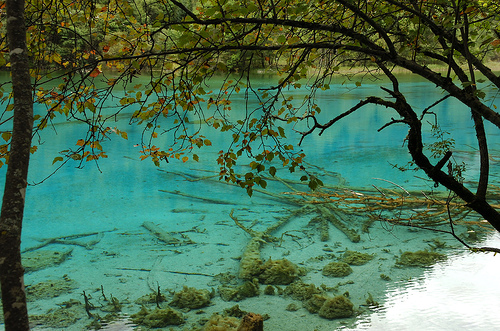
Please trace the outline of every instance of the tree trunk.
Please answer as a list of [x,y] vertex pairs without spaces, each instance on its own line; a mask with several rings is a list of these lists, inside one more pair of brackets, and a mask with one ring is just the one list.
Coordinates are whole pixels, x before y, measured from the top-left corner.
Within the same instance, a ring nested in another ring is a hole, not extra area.
[[29,330],[29,325],[24,284],[24,270],[22,266],[20,249],[22,224],[25,201],[33,124],[33,102],[31,80],[29,70],[29,61],[26,44],[26,29],[24,17],[24,0],[6,0],[7,16],[7,33],[10,55],[12,87],[13,92],[14,114],[12,137],[8,161],[8,165],[0,218],[0,279],[5,326],[6,331]]

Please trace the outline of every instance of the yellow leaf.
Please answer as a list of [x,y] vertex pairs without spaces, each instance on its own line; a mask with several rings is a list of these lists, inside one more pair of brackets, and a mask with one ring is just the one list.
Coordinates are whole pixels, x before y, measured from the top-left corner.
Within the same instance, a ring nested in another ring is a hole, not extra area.
[[91,143],[90,146],[91,148],[95,148],[102,151],[102,147],[99,142],[100,141],[95,141]]
[[63,158],[61,157],[55,157],[52,163],[53,164],[59,161],[63,161]]
[[56,53],[56,54],[53,55],[53,61],[59,64],[62,62],[61,56],[60,55]]
[[188,157],[186,156],[185,155],[182,159],[183,162],[187,162],[188,161]]

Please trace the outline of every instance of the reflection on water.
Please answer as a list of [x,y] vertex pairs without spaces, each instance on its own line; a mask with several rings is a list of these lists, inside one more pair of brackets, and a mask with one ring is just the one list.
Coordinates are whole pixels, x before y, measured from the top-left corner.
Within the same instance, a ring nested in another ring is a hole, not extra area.
[[[498,286],[498,276],[500,272],[500,257],[493,254],[473,253],[464,252],[451,257],[447,262],[439,263],[418,278],[392,284],[388,287],[384,305],[375,312],[359,321],[355,330],[396,330],[400,331],[409,330],[478,330],[500,330],[500,318],[497,311],[500,306],[500,286]],[[500,235],[494,234],[484,244],[485,246],[500,247]]]

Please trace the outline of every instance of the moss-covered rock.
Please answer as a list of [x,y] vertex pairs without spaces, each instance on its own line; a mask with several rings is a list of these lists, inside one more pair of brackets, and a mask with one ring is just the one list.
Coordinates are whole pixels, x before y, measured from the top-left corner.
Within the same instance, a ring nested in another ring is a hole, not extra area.
[[335,297],[326,299],[321,307],[318,312],[318,315],[324,318],[328,319],[345,318],[350,317],[354,314],[353,305],[351,301],[343,295],[340,295]]
[[323,275],[329,277],[343,277],[347,276],[353,272],[352,268],[346,263],[344,262],[331,262],[327,264],[327,265],[323,267],[322,272]]
[[349,317],[353,315],[354,311],[352,302],[346,297],[344,295],[340,295],[332,298],[325,295],[315,294],[308,300],[304,302],[304,307],[311,313],[318,313],[318,315],[324,318],[330,319],[343,318]]
[[264,294],[267,295],[275,295],[276,289],[275,291],[275,287],[271,285],[267,285],[264,290]]
[[265,284],[282,285],[286,285],[292,283],[298,277],[299,271],[295,264],[286,259],[277,260],[273,260],[269,259],[261,267],[262,271],[258,278],[261,283]]
[[341,259],[344,262],[350,265],[357,265],[355,266],[363,265],[372,260],[374,256],[373,255],[359,252],[346,250]]
[[400,257],[396,262],[396,264],[404,266],[419,267],[424,267],[432,265],[439,261],[445,260],[447,255],[436,252],[428,251],[420,250],[422,251],[410,252],[406,252],[402,253]]
[[248,281],[243,284],[239,286],[222,286],[218,288],[219,293],[221,297],[224,301],[239,301],[245,298],[258,296],[260,294],[258,281],[256,280],[252,281]]
[[318,313],[321,308],[326,300],[327,300],[327,296],[326,295],[318,294],[314,294],[313,296],[304,302],[304,308],[306,308],[309,312],[313,314]]
[[303,301],[307,300],[313,297],[313,295],[322,293],[322,290],[317,287],[313,284],[304,283],[300,281],[296,281],[285,288],[284,293],[290,296],[294,299],[298,300]]
[[165,302],[167,299],[161,292],[159,297],[157,292],[152,292],[150,293],[142,296],[135,300],[134,302],[139,305],[155,304],[159,302]]
[[182,290],[175,293],[172,301],[170,304],[175,307],[184,308],[195,309],[205,307],[209,305],[211,300],[211,295],[209,291],[204,289],[200,290],[190,287],[184,286]]
[[184,319],[183,314],[171,308],[161,309],[157,309],[150,311],[143,306],[139,312],[130,316],[133,322],[133,323],[146,326],[150,328],[156,328],[165,327],[171,325],[179,325],[184,323]]

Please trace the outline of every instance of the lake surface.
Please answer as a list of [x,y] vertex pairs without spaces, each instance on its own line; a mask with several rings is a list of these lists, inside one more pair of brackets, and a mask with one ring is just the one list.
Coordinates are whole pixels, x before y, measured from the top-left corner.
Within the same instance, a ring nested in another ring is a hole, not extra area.
[[[156,167],[149,161],[139,161],[140,127],[127,125],[126,116],[114,125],[128,132],[128,140],[117,138],[101,143],[110,156],[96,164],[90,162],[79,168],[77,162],[69,162],[55,174],[47,178],[56,168],[52,163],[59,151],[72,147],[85,131],[84,125],[55,118],[54,125],[34,140],[39,149],[31,158],[29,182],[33,184],[28,189],[22,247],[25,251],[55,253],[67,256],[62,262],[28,272],[25,281],[28,286],[30,315],[47,315],[48,319],[39,319],[39,328],[50,327],[54,330],[88,330],[92,321],[85,312],[83,290],[95,306],[94,315],[106,316],[104,294],[117,298],[122,303],[121,312],[130,315],[138,312],[141,306],[136,300],[161,288],[170,302],[173,293],[186,286],[217,291],[222,286],[237,286],[239,259],[251,236],[236,225],[233,218],[254,231],[263,231],[282,217],[293,214],[299,207],[286,203],[282,197],[292,190],[278,181],[268,180],[268,190],[276,197],[257,192],[250,199],[244,190],[207,177],[218,174],[217,153],[227,147],[228,136],[208,130],[203,131],[213,144],[197,151],[201,162],[169,162]],[[212,306],[184,312],[185,324],[174,330],[198,328],[213,315],[238,304],[240,309],[270,316],[264,325],[266,330],[458,330],[483,330],[500,329],[500,318],[496,312],[500,302],[500,289],[494,276],[500,272],[500,257],[489,254],[471,254],[449,235],[375,221],[368,232],[361,232],[361,224],[369,219],[367,212],[350,215],[347,224],[362,236],[356,244],[330,224],[328,240],[321,242],[313,212],[299,213],[272,235],[280,241],[264,244],[260,252],[263,259],[287,259],[308,271],[299,278],[304,282],[325,289],[328,296],[348,295],[355,307],[356,317],[328,320],[306,310],[299,301],[285,295],[264,295],[265,285],[260,285],[260,295],[239,301],[224,301],[217,294],[212,300]],[[419,172],[401,172],[392,165],[404,165],[411,160],[403,143],[408,128],[394,124],[380,132],[376,131],[397,115],[381,107],[367,106],[341,121],[321,136],[310,135],[302,145],[309,167],[326,184],[342,194],[353,191],[387,189],[403,194],[400,186],[411,192],[435,192],[434,184]],[[467,162],[466,181],[476,181],[478,155],[469,112],[451,100],[447,100],[434,109],[442,126],[455,141],[454,158],[458,163]],[[317,101],[322,110],[321,119],[326,121],[353,106],[361,99],[372,94],[385,97],[377,82],[365,82],[357,89],[353,81],[331,83],[331,90],[318,93]],[[417,109],[421,111],[443,96],[431,85],[407,75],[401,88]],[[347,250],[374,255],[370,263],[352,266],[353,273],[343,278],[324,277],[321,270],[328,263],[340,259]],[[448,256],[447,260],[428,267],[402,267],[396,263],[403,251],[434,250]],[[496,161],[500,132],[487,124],[492,158],[492,184],[498,185],[498,165]],[[145,228],[145,222],[154,224],[179,240],[178,244],[170,245],[161,241]],[[487,229],[479,234],[487,245],[500,247],[500,236]],[[232,106],[235,118],[245,111],[245,101],[242,95],[235,95]],[[277,177],[297,181],[301,177],[279,168]],[[46,284],[62,285],[61,292],[51,292],[45,289]],[[227,274],[234,283],[227,285],[214,275]],[[300,100],[308,90],[288,91]],[[298,136],[289,131],[290,143],[297,143]],[[297,190],[308,192],[305,185],[291,184]],[[466,226],[457,228],[461,235],[468,236]],[[79,301],[81,305],[68,306],[71,300]],[[0,169],[2,185],[6,167]],[[474,214],[467,220],[480,221]],[[280,284],[275,291],[287,288]],[[430,136],[430,124],[425,133]],[[288,308],[295,303],[297,310]],[[154,301],[147,308],[154,309]]]

